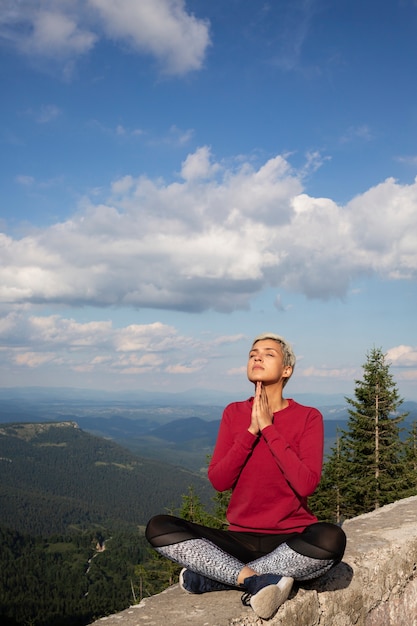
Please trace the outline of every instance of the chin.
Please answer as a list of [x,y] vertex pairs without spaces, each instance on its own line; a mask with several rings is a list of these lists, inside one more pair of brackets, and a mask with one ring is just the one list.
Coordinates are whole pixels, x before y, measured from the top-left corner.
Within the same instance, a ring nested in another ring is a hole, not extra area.
[[249,381],[255,384],[258,382],[264,382],[264,378],[260,375],[250,375],[252,376],[248,376]]

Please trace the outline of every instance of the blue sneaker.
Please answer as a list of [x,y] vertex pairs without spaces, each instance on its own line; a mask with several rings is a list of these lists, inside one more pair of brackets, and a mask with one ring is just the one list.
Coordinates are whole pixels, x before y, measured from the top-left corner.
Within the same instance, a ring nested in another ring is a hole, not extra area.
[[181,570],[179,577],[179,585],[185,592],[195,594],[200,594],[208,592],[234,589],[233,587],[206,577],[186,568],[185,568]]
[[288,597],[291,591],[293,584],[293,578],[272,574],[264,574],[250,576],[244,580],[244,585],[246,592],[242,597],[242,603],[246,606],[251,606],[255,613],[262,619],[270,619]]

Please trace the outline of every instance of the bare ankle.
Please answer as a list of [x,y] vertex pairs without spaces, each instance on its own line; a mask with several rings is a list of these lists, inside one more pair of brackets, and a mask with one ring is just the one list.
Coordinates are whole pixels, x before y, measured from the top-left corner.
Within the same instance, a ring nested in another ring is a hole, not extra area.
[[249,577],[257,574],[256,572],[249,567],[245,565],[239,573],[238,577],[237,582],[239,585],[243,584],[244,580]]

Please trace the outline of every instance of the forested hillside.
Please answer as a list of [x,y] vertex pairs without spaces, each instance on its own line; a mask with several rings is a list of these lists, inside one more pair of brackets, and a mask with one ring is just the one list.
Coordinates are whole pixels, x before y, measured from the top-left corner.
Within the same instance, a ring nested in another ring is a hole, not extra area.
[[0,523],[20,532],[38,535],[48,535],[54,533],[65,533],[73,527],[80,529],[102,524],[131,525],[144,525],[152,514],[180,506],[182,494],[192,485],[205,503],[209,503],[213,492],[206,478],[179,467],[174,467],[160,461],[140,458],[113,442],[86,433],[70,422],[40,424],[3,424],[0,428],[1,505],[0,510]]
[[146,570],[148,588],[142,590],[145,595],[154,593],[168,584],[163,578],[164,572],[158,572],[156,582],[152,583],[152,554],[144,538],[144,525],[153,514],[167,511],[178,512],[190,487],[210,508],[213,491],[206,478],[190,471],[159,461],[141,458],[111,441],[84,432],[73,422],[47,423],[17,423],[0,425],[0,620],[2,624],[17,626],[82,626],[103,615],[119,611],[135,601],[140,593],[140,571]]
[[109,536],[102,546],[98,543],[98,535],[90,531],[47,537],[33,537],[0,527],[0,623],[4,626],[83,626],[102,616],[124,609],[135,601],[131,590],[138,589],[139,581],[135,574],[136,566],[146,557],[147,549],[144,538],[133,532],[116,532]]

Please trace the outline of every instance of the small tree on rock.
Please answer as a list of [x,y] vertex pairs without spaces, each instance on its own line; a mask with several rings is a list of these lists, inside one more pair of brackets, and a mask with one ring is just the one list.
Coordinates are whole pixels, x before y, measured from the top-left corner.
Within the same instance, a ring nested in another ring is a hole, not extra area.
[[400,397],[384,354],[380,348],[373,348],[367,355],[367,359],[363,367],[363,380],[355,380],[355,399],[345,398],[350,406],[348,428],[342,433],[347,463],[343,491],[344,505],[350,516],[360,514],[377,508],[401,497],[406,487],[404,473],[400,424],[407,414],[399,414],[398,410],[403,401]]
[[372,510],[410,494],[410,482],[415,487],[416,478],[412,471],[414,459],[413,454],[415,440],[410,439],[407,454],[400,437],[401,423],[408,413],[400,414],[398,410],[403,401],[399,396],[397,388],[381,349],[375,347],[367,355],[367,359],[363,367],[363,380],[355,380],[355,399],[347,398],[349,418],[346,430],[343,430],[324,465],[320,486],[310,501],[313,510],[321,519],[339,523],[343,520]]

